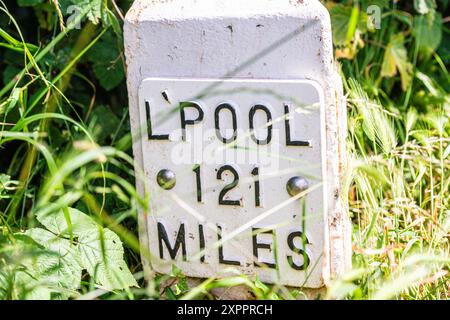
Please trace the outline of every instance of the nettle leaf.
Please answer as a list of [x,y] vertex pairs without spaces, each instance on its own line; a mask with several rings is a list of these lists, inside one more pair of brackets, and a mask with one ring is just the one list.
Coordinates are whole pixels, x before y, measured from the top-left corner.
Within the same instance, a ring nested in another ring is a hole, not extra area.
[[8,287],[7,292],[10,292],[12,299],[39,299],[62,298],[67,299],[74,291],[72,290],[79,286],[81,277],[81,270],[79,266],[75,266],[75,270],[80,270],[79,275],[73,270],[70,257],[68,259],[69,263],[66,263],[65,258],[56,252],[47,249],[39,244],[27,234],[22,233],[14,235],[15,241],[14,245],[5,245],[3,249],[3,254],[6,254],[7,259],[14,262],[2,267],[6,278]]
[[421,14],[427,14],[434,10],[437,7],[436,4],[435,0],[414,0],[414,6],[415,10]]
[[101,85],[105,90],[109,91],[113,89],[119,85],[123,81],[124,77],[124,71],[121,59],[117,59],[120,61],[112,61],[104,63],[98,63],[94,64],[94,72]]
[[37,216],[38,221],[48,229],[59,237],[68,238],[72,233],[76,246],[76,259],[79,263],[82,269],[86,269],[93,278],[95,282],[108,290],[122,289],[137,285],[137,283],[127,266],[123,258],[124,252],[120,238],[112,231],[97,224],[91,217],[76,209],[72,208],[68,208],[71,222],[71,231],[69,228],[65,217],[62,211],[52,214],[45,215],[39,214]]
[[381,76],[386,77],[392,77],[396,75],[398,70],[399,74],[400,73],[402,88],[405,91],[411,83],[412,77],[413,68],[412,64],[408,60],[407,53],[406,49],[404,45],[404,37],[401,33],[392,36],[389,43],[386,48],[382,65]]
[[78,14],[82,12],[87,6],[90,6],[90,10],[87,13],[86,18],[95,25],[102,21],[104,17],[103,10],[103,0],[59,0],[60,8],[63,14],[65,15]]
[[439,13],[431,13],[426,15],[414,16],[414,26],[413,31],[417,42],[420,48],[429,50],[434,51],[438,48],[442,40],[442,15]]

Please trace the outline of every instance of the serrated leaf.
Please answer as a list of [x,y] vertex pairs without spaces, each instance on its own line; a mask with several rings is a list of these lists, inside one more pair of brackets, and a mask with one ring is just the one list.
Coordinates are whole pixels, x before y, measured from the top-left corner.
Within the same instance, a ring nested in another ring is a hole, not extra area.
[[79,287],[81,279],[82,267],[80,266],[77,249],[77,246],[73,244],[67,239],[62,238],[46,230],[39,228],[33,228],[26,231],[25,234],[48,250],[48,253],[42,253],[37,258],[32,260],[27,263],[28,268],[33,271],[35,278],[39,280],[46,287],[52,288],[51,292],[58,295],[62,298],[66,299],[71,295],[67,293],[73,291]]
[[50,272],[48,276],[48,280],[60,287],[68,289],[75,289],[79,287],[82,269],[80,262],[76,244],[71,244],[69,240],[60,237],[46,230],[39,228],[33,228],[26,231],[25,234],[27,235],[50,251],[58,254],[57,255],[49,256],[44,266],[48,267],[48,270],[54,269],[54,272]]
[[385,50],[381,73],[381,76],[386,77],[392,77],[396,75],[398,70],[399,74],[400,73],[402,89],[405,91],[411,83],[413,66],[408,60],[407,53],[406,49],[404,45],[404,38],[403,34],[397,34],[392,36],[390,41]]
[[[124,252],[120,238],[112,231],[97,224],[91,217],[76,209],[72,208],[68,208],[70,217],[72,235],[75,238],[78,255],[78,260],[82,268],[87,270],[89,274],[93,277],[96,283],[109,290],[122,289],[133,286],[137,286],[136,281],[129,270],[123,258]],[[59,236],[68,237],[70,233],[67,221],[62,210],[56,213],[47,215],[37,214],[38,221],[51,231]]]
[[103,2],[102,0],[60,0],[59,2],[61,10],[64,15],[69,14],[77,14],[81,12],[88,6],[90,6],[90,8],[86,15],[87,19],[94,24],[98,24],[102,20]]
[[[63,237],[69,237],[70,234],[66,219],[62,211],[57,213],[45,214],[38,214],[37,217],[38,221],[50,231],[53,233]],[[71,221],[72,234],[75,236],[84,231],[82,230],[88,230],[95,229],[97,226],[96,222],[91,218],[87,216],[83,213],[73,208],[69,208],[69,212]]]
[[[67,298],[71,295],[67,292],[73,292],[70,287],[78,287],[80,282],[81,273],[78,275],[62,261],[63,257],[57,253],[47,249],[39,244],[27,234],[20,233],[14,235],[15,240],[14,244],[4,246],[2,253],[7,255],[7,259],[15,262],[2,267],[4,272],[11,275],[9,278],[9,290],[12,299],[49,299],[56,296]],[[76,285],[68,285],[69,280]],[[77,269],[82,270],[77,265]]]
[[90,275],[94,277],[97,283],[109,290],[122,289],[137,285],[136,281],[130,272],[123,258],[124,253],[122,245],[119,237],[109,229],[103,228],[103,235],[98,229],[96,233],[94,230],[80,234],[78,239],[79,243],[80,256],[83,267],[86,268]]
[[85,6],[90,5],[92,6],[90,11],[88,12],[87,17],[93,24],[98,24],[102,19],[102,7],[103,1],[101,0],[85,0],[81,5],[81,6]]

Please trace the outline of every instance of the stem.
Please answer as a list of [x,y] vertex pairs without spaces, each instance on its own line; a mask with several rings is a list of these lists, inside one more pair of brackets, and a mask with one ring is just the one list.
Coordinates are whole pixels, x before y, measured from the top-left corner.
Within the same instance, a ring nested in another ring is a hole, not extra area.
[[[20,172],[19,179],[20,186],[23,186],[19,190],[19,196],[15,197],[11,207],[11,213],[8,218],[8,220],[15,216],[16,211],[22,197],[22,196],[26,189],[26,184],[35,165],[39,151],[34,146],[29,146],[30,150],[27,154],[26,158]],[[72,60],[81,54],[90,43],[97,30],[97,27],[91,23],[87,23],[81,31],[79,36],[70,54]],[[71,69],[65,69],[66,73],[62,76],[58,85],[57,86],[59,92],[63,93],[69,86],[72,76],[76,69],[76,62],[71,64]],[[46,106],[46,113],[53,113],[56,109],[58,105],[60,96],[56,94],[52,94]],[[40,121],[39,130],[41,132],[47,132],[51,120],[49,118],[45,118]],[[65,34],[61,33],[57,36],[64,35]],[[48,48],[47,47],[43,49],[43,51]]]

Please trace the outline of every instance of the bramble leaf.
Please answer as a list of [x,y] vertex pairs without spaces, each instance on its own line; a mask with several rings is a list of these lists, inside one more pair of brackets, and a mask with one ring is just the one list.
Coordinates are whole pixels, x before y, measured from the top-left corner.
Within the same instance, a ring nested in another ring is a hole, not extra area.
[[39,266],[38,270],[42,268],[46,268],[54,271],[48,275],[47,280],[58,287],[65,288],[71,290],[77,289],[80,283],[82,270],[79,261],[76,244],[71,244],[69,240],[58,236],[42,228],[33,228],[26,231],[25,234],[29,236],[38,243],[51,252],[58,254],[46,256],[46,261]]
[[[97,224],[91,217],[76,209],[72,208],[68,208],[70,218],[71,228],[69,228],[66,218],[62,211],[53,214],[37,215],[38,221],[42,223],[46,228],[60,237],[68,238],[72,232],[76,246],[76,259],[72,259],[79,262],[81,267],[87,271],[92,276],[96,283],[108,290],[122,289],[137,285],[123,258],[124,252],[120,238],[112,231]],[[72,244],[71,250],[73,250]]]
[[14,263],[4,265],[0,264],[2,288],[6,288],[2,294],[11,293],[10,299],[48,299],[53,298],[66,299],[73,294],[80,284],[81,276],[81,268],[72,258],[69,253],[64,255],[45,247],[33,239],[30,235],[32,235],[46,243],[50,239],[54,239],[52,246],[53,249],[61,247],[58,243],[63,239],[57,239],[54,235],[43,229],[31,229],[24,233],[19,233],[14,235],[15,242],[12,244],[4,243],[2,249],[3,257],[10,261],[14,261]]
[[109,229],[99,227],[96,231],[92,230],[79,234],[79,247],[81,262],[83,266],[96,281],[108,290],[121,289],[138,285],[130,272],[123,258],[124,252],[119,237]]

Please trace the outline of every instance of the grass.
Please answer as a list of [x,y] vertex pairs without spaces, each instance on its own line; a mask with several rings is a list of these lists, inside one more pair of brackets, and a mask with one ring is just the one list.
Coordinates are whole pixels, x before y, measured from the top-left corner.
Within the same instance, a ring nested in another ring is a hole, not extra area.
[[[58,11],[53,1],[22,1],[6,5],[0,0],[0,153],[0,299],[42,298],[123,299],[163,298],[172,299],[215,298],[213,289],[244,285],[259,299],[289,299],[304,295],[301,288],[294,290],[250,280],[239,274],[223,279],[211,278],[194,287],[175,267],[171,275],[158,275],[149,284],[144,282],[140,254],[150,254],[141,248],[138,239],[137,208],[146,206],[146,201],[138,196],[134,186],[135,179],[141,179],[143,173],[133,172],[122,44],[122,18],[132,1],[93,1],[68,23],[67,6],[81,1],[60,1]],[[449,17],[442,15],[449,6],[449,1],[427,1],[421,6],[410,1],[376,1],[382,10],[379,29],[368,22],[367,7],[375,1],[322,1],[331,12],[337,61],[344,83],[348,106],[348,168],[345,178],[353,225],[353,269],[332,283],[323,298],[356,299],[448,299],[450,288],[449,264],[450,200],[450,125],[449,26]],[[110,232],[118,234],[125,250],[124,262],[140,286],[133,287],[127,271],[114,269],[113,265],[122,263],[122,257],[113,262],[106,252],[123,247]],[[95,245],[93,253],[99,264],[80,269],[68,258],[83,259],[83,253],[78,250],[85,244]],[[90,226],[95,240],[84,238],[81,226]],[[70,206],[82,212],[78,220],[68,211]],[[57,228],[46,220],[47,215],[58,217]],[[63,31],[58,12],[66,16]],[[79,275],[68,282],[67,273]]]

